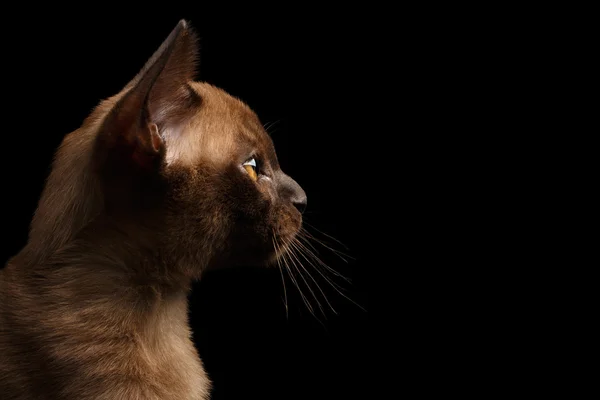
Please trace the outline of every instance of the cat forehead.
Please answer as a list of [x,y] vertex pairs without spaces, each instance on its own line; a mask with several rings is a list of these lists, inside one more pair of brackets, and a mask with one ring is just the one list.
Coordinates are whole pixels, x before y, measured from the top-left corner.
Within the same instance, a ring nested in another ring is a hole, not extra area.
[[205,82],[188,82],[189,85],[196,93],[202,97],[204,103],[207,103],[216,108],[235,110],[236,109],[250,111],[249,107],[242,101],[226,92],[225,90]]
[[221,118],[223,122],[243,122],[253,128],[259,128],[261,125],[258,117],[251,109],[248,105],[241,100],[231,95],[224,90],[204,82],[190,82],[189,86],[198,94],[201,99],[201,106],[199,112],[204,111],[204,114],[208,114],[217,118]]
[[189,82],[190,88],[196,92],[201,100],[199,105],[184,125],[166,130],[165,134],[167,142],[167,162],[171,163],[177,161],[184,164],[193,165],[204,159],[208,159],[214,162],[226,162],[239,157],[241,153],[259,152],[276,163],[276,158],[272,142],[256,114],[242,101],[219,88],[203,82]]

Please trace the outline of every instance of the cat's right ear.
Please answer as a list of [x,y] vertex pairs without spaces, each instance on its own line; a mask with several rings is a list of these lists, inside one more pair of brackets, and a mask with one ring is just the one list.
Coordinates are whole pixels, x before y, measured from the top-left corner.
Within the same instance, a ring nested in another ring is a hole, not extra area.
[[197,38],[186,21],[182,19],[138,74],[125,88],[126,92],[107,114],[98,133],[96,151],[96,161],[103,166],[109,164],[117,169],[129,164],[146,169],[156,167],[162,161],[165,151],[165,145],[161,133],[171,125],[178,125],[188,115],[193,106],[199,102],[199,97],[187,84],[194,79],[197,56]]

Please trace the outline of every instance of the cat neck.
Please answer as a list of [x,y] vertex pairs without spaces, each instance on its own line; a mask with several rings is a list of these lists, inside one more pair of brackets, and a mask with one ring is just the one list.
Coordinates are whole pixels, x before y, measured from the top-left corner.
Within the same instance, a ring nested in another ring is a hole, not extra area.
[[162,292],[185,291],[189,289],[193,277],[186,273],[187,268],[174,253],[165,248],[160,236],[150,222],[142,224],[137,221],[130,221],[121,219],[99,218],[79,233],[71,243],[55,253],[48,262],[52,264],[65,265],[63,264],[79,265],[84,268],[90,265],[121,272],[127,278],[123,283],[129,286],[151,286]]
[[29,275],[25,281],[37,281],[36,285],[52,287],[69,287],[69,291],[84,293],[88,290],[99,297],[111,296],[120,291],[135,294],[142,297],[171,296],[181,293],[188,294],[192,279],[200,278],[185,272],[190,270],[189,266],[182,264],[182,260],[177,259],[175,254],[162,246],[160,239],[150,227],[142,227],[105,218],[92,222],[58,250],[41,260],[31,252],[27,253],[27,247],[7,263],[7,270],[12,270],[15,275]]

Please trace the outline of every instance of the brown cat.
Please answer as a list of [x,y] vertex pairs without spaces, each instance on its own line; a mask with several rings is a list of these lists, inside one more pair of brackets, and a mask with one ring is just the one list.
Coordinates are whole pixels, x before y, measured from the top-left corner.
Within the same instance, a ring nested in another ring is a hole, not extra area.
[[120,93],[100,103],[80,128],[63,138],[31,225],[28,243],[0,272],[0,397],[5,400],[28,399],[178,399],[208,399],[211,385],[193,344],[187,318],[187,296],[192,279],[198,279],[205,269],[250,263],[272,264],[302,226],[301,208],[306,204],[306,195],[297,183],[280,170],[273,144],[256,115],[243,102],[206,83],[193,82],[196,56],[196,37],[186,22],[182,20],[140,72]]

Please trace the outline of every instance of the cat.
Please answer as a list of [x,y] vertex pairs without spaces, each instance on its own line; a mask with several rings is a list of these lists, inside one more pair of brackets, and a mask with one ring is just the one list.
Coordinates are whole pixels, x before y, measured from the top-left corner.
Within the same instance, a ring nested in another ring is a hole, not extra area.
[[32,220],[27,245],[0,272],[0,394],[4,400],[39,399],[115,400],[120,399],[209,399],[212,384],[192,342],[187,316],[187,296],[192,282],[209,269],[252,264],[273,265],[300,230],[307,197],[301,186],[280,169],[273,143],[255,113],[240,100],[205,82],[195,82],[197,38],[189,23],[182,19],[134,79],[119,93],[101,102],[76,130],[65,137],[56,153],[51,170]]

